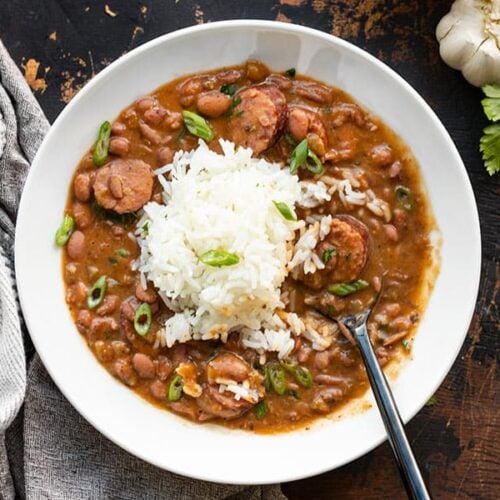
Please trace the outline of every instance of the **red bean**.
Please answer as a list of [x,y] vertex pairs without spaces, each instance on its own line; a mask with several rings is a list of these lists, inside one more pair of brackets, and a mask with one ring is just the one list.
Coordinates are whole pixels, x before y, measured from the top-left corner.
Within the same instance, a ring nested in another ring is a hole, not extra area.
[[155,399],[161,400],[165,400],[167,395],[167,385],[162,382],[158,380],[156,380],[150,384],[150,392]]
[[174,152],[167,146],[166,146],[159,149],[157,157],[158,158],[158,162],[160,165],[164,165],[168,164],[172,162],[174,156]]
[[369,156],[374,163],[379,166],[386,166],[392,162],[393,156],[391,147],[387,144],[383,143],[375,146],[371,149]]
[[112,126],[111,131],[112,135],[117,136],[123,136],[127,133],[127,129],[126,125],[120,122],[114,122]]
[[92,193],[91,180],[88,174],[83,173],[76,176],[74,180],[74,193],[77,200],[82,202],[86,202],[90,200]]
[[89,226],[92,220],[92,213],[91,209],[89,205],[85,203],[81,203],[77,201],[73,204],[72,211],[73,217],[77,227],[83,229]]
[[399,234],[397,229],[394,225],[390,224],[385,224],[384,227],[384,232],[386,236],[389,240],[393,242],[397,242],[399,239]]
[[116,295],[106,295],[102,304],[96,309],[96,313],[100,316],[103,316],[114,313],[114,312],[118,306],[119,301],[119,297]]
[[139,125],[140,131],[143,137],[152,144],[154,145],[158,145],[161,141],[162,139],[160,133],[155,130],[145,123],[140,121]]
[[85,235],[80,231],[75,231],[71,236],[68,242],[67,247],[68,256],[74,260],[79,260],[83,258],[86,252]]
[[81,329],[85,329],[89,327],[92,319],[92,314],[87,309],[83,309],[79,311],[77,319],[77,326]]
[[136,102],[135,107],[137,111],[143,113],[147,110],[151,108],[155,103],[156,102],[154,98],[149,96],[150,97],[146,97],[142,98]]
[[300,108],[293,108],[289,110],[288,121],[288,129],[295,139],[299,140],[303,140],[306,136],[308,131],[309,125],[309,117],[306,111]]
[[398,177],[401,171],[402,167],[402,166],[401,162],[398,160],[394,162],[393,162],[390,167],[389,170],[389,177],[392,178]]
[[204,115],[211,118],[215,118],[225,113],[228,109],[231,103],[231,99],[228,95],[216,90],[202,93],[197,96],[197,107],[199,112]]
[[328,367],[328,366],[330,362],[330,355],[328,351],[322,351],[324,352],[319,352],[315,354],[314,361],[314,366],[319,369],[322,370]]
[[150,379],[155,377],[155,367],[153,362],[150,357],[144,354],[140,353],[135,353],[132,359],[132,363],[134,368],[140,377]]
[[142,302],[146,302],[150,304],[156,302],[158,297],[157,296],[156,292],[152,287],[148,286],[148,287],[145,291],[144,289],[140,283],[138,283],[136,287],[135,294],[137,298],[138,299]]
[[124,359],[122,358],[115,361],[112,370],[115,375],[126,384],[130,386],[134,386],[137,382],[137,377],[134,371],[129,359]]
[[109,150],[110,153],[117,156],[123,156],[127,154],[129,150],[129,142],[127,138],[121,137],[112,137],[110,141]]
[[144,121],[150,125],[157,126],[163,121],[168,112],[166,109],[160,106],[152,107],[145,111],[144,116]]

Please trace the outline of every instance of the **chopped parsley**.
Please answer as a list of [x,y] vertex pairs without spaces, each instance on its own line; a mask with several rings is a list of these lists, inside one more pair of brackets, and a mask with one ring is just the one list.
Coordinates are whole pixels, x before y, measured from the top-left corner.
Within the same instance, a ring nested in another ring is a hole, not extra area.
[[233,113],[235,108],[241,103],[241,97],[237,96],[235,97],[233,97],[232,101],[227,111],[226,112],[226,116],[230,117]]
[[324,251],[322,255],[322,260],[324,264],[327,264],[334,255],[336,255],[336,250],[335,246]]
[[294,78],[296,74],[296,69],[294,68],[290,68],[285,71],[286,75],[290,77],[290,78]]
[[232,96],[236,93],[237,89],[237,85],[235,84],[225,84],[220,87],[220,91],[225,94],[231,96]]

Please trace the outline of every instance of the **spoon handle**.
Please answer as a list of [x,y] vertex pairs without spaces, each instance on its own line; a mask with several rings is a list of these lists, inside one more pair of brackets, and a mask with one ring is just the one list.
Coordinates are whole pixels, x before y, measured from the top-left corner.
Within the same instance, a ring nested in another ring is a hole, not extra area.
[[392,448],[403,479],[404,484],[409,497],[413,499],[424,500],[431,498],[428,492],[404,430],[403,424],[390,388],[379,364],[370,341],[366,325],[365,323],[354,328],[353,333],[364,360],[371,386],[381,414],[388,435],[388,439]]

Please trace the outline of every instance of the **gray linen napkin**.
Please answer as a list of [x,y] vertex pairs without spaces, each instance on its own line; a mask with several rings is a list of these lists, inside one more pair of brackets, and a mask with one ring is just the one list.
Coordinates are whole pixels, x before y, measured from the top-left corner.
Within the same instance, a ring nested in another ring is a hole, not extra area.
[[[278,486],[249,487],[223,485],[192,480],[161,470],[130,455],[115,445],[91,427],[70,405],[54,385],[36,353],[31,357],[32,349],[17,308],[13,275],[13,245],[16,213],[22,187],[31,162],[49,126],[47,121],[19,71],[0,42],[0,500],[10,500],[15,498],[86,499],[114,498],[119,499],[248,499],[271,500],[286,499]],[[25,358],[30,366],[27,375]],[[24,407],[20,412],[24,397]]]

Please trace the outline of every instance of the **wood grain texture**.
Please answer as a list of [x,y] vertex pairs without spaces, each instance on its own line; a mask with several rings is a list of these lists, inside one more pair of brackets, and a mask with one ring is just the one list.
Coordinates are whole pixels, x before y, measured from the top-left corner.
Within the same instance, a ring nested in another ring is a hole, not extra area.
[[[161,34],[196,23],[235,18],[275,19],[310,26],[342,37],[369,51],[395,69],[425,98],[446,126],[462,155],[476,195],[480,215],[483,245],[482,279],[475,314],[466,341],[451,371],[437,393],[438,404],[423,409],[407,426],[409,436],[434,498],[497,499],[500,495],[499,414],[498,375],[497,371],[499,318],[498,311],[498,292],[499,176],[491,179],[483,168],[478,149],[479,136],[486,123],[480,104],[481,92],[467,84],[460,74],[444,65],[439,58],[434,32],[437,22],[448,11],[451,1],[427,0],[411,1],[401,0],[181,0],[145,0],[141,2],[54,0],[11,0],[0,4],[0,36],[21,68],[31,59],[40,63],[37,77],[45,80],[47,87],[43,93],[39,90],[36,95],[50,120],[54,119],[76,92],[95,74],[120,55]],[[309,479],[283,485],[283,490],[290,499],[369,498],[405,498],[389,446],[384,444],[368,455],[340,469]]]

